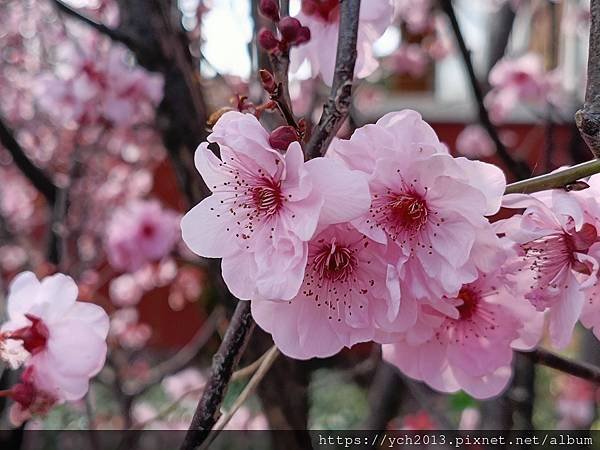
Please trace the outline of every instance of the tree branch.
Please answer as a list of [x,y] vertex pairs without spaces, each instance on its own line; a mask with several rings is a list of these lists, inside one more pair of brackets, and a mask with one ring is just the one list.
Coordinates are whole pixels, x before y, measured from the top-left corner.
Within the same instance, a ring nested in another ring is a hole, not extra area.
[[524,179],[530,176],[530,172],[526,165],[521,161],[515,160],[510,154],[504,145],[499,136],[497,129],[492,123],[484,103],[484,95],[476,75],[470,54],[470,50],[467,47],[452,4],[452,0],[439,0],[441,7],[449,18],[468,75],[472,91],[478,107],[478,115],[480,123],[484,127],[494,143],[499,156],[512,174],[518,179]]
[[590,5],[591,19],[588,60],[587,81],[584,107],[575,113],[575,121],[582,137],[596,158],[600,157],[600,0],[591,0]]
[[113,40],[121,43],[132,49],[137,45],[131,37],[119,30],[111,28],[88,17],[82,14],[62,1],[60,0],[52,0],[55,6],[58,10],[66,15],[82,22],[91,27],[97,31]]
[[16,165],[22,173],[45,198],[51,207],[56,203],[58,188],[46,174],[29,159],[22,148],[14,137],[13,133],[0,118],[0,143],[5,147],[12,157]]
[[572,360],[555,354],[545,349],[539,348],[531,352],[519,352],[530,359],[534,362],[557,370],[598,384],[600,384],[600,368],[586,363]]
[[352,86],[357,55],[357,39],[361,0],[341,0],[339,32],[335,71],[330,96],[323,109],[323,113],[317,126],[314,130],[305,151],[309,159],[323,155],[349,113],[351,104]]
[[563,170],[557,171],[509,184],[506,186],[505,194],[522,193],[532,193],[549,189],[562,188],[568,190],[576,190],[580,186],[574,183],[581,179],[595,174],[600,173],[600,160],[592,160],[587,162],[576,165]]
[[215,424],[220,414],[219,410],[228,385],[234,370],[237,365],[254,328],[255,324],[250,313],[251,301],[239,301],[224,338],[218,350],[213,359],[211,374],[203,394],[198,404],[193,418],[180,450],[193,450],[202,444],[208,436],[210,431]]

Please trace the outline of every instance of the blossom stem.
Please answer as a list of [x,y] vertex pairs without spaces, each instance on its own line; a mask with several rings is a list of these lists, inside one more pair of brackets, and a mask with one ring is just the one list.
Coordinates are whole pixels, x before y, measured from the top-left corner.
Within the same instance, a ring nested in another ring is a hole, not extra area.
[[352,101],[352,92],[354,73],[357,56],[357,41],[361,0],[343,0],[340,6],[340,13],[339,32],[335,70],[332,86],[329,98],[323,109],[323,112],[318,124],[315,128],[305,150],[309,159],[324,155],[329,145],[349,113]]
[[469,79],[472,91],[478,107],[478,115],[480,123],[485,129],[496,146],[496,150],[499,156],[510,171],[516,178],[521,180],[527,178],[530,172],[526,164],[521,161],[515,160],[510,154],[501,140],[498,131],[491,121],[490,117],[484,102],[484,94],[476,75],[470,54],[470,50],[467,47],[451,0],[439,0],[441,6],[450,21]]
[[205,441],[220,415],[219,409],[224,398],[225,392],[230,380],[255,326],[250,310],[251,306],[250,301],[239,301],[221,345],[213,358],[211,373],[203,394],[198,404],[193,418],[180,450],[191,450],[197,448]]
[[508,184],[504,194],[523,193],[532,193],[549,189],[561,188],[569,190],[573,190],[573,183],[581,179],[595,174],[600,173],[600,160],[596,159],[573,166],[566,169],[546,174],[509,184]]
[[570,359],[562,357],[542,348],[539,348],[530,352],[520,352],[524,355],[536,363],[552,368],[557,370],[595,383],[600,385],[600,368],[588,364],[583,362],[574,361]]
[[591,24],[590,29],[587,77],[585,100],[583,108],[577,111],[575,115],[575,120],[581,135],[593,154],[596,158],[600,157],[600,46],[600,0],[591,0],[590,5]]

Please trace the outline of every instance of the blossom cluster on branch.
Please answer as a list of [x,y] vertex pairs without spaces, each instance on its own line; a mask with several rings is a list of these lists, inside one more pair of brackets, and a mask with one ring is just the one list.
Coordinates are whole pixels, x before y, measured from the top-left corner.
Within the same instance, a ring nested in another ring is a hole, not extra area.
[[[498,395],[510,379],[513,349],[532,350],[542,337],[546,316],[552,343],[564,349],[586,303],[585,326],[595,327],[598,308],[596,291],[598,232],[600,213],[594,191],[600,187],[600,179],[592,176],[590,189],[571,193],[555,190],[533,195],[504,195],[506,180],[501,170],[491,164],[453,157],[416,111],[406,110],[385,115],[376,123],[357,129],[349,140],[335,139],[326,156],[304,161],[300,144],[294,141],[284,152],[270,146],[268,132],[253,115],[230,111],[218,120],[208,141],[219,144],[220,159],[203,143],[196,152],[196,166],[213,193],[182,218],[183,239],[200,256],[222,258],[223,277],[232,293],[242,300],[251,300],[253,318],[270,333],[283,354],[300,359],[329,356],[360,342],[372,341],[383,344],[383,356],[408,375],[448,393],[462,388],[477,398]],[[501,207],[525,210],[505,220],[489,221]]]

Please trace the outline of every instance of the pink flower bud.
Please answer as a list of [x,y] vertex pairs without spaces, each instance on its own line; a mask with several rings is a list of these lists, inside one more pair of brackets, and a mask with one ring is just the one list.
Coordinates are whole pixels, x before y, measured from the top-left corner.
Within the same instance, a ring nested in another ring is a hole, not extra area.
[[272,148],[282,151],[286,151],[291,143],[298,140],[298,136],[296,130],[291,126],[281,126],[274,130],[270,135],[269,139],[269,143]]
[[277,22],[280,20],[279,11],[279,2],[276,0],[260,0],[259,7],[261,14],[275,22]]
[[294,45],[301,45],[309,41],[311,37],[311,33],[309,28],[305,26],[301,26],[298,32],[297,36],[294,42]]
[[267,70],[263,69],[259,71],[259,76],[263,87],[268,94],[273,94],[277,88],[277,84],[275,80],[273,75]]
[[271,52],[278,48],[279,42],[275,36],[269,29],[262,28],[258,35],[258,42],[261,47],[266,51]]
[[293,43],[297,39],[299,31],[302,27],[301,23],[296,18],[290,17],[285,17],[280,20],[278,26],[279,30],[285,41],[289,43]]

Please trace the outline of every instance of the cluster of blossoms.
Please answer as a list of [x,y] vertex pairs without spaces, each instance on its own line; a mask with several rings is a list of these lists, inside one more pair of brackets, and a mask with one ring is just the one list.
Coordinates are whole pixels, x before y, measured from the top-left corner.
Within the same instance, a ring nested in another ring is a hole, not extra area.
[[[203,143],[196,152],[196,166],[213,193],[182,218],[183,239],[197,255],[222,259],[223,278],[234,295],[243,300],[251,300],[253,318],[269,333],[284,354],[296,358],[327,357],[360,342],[372,341],[383,344],[383,356],[406,374],[446,393],[462,389],[479,398],[498,395],[510,379],[513,349],[528,351],[539,343],[547,315],[551,340],[557,347],[565,347],[584,307],[591,309],[582,323],[589,327],[600,327],[596,286],[599,206],[593,195],[600,186],[600,178],[592,177],[590,190],[574,193],[555,191],[532,195],[504,195],[506,183],[503,173],[493,165],[452,156],[417,112],[406,110],[385,115],[379,121],[356,130],[349,140],[335,139],[326,156],[305,162],[299,142],[292,142],[285,152],[271,147],[268,133],[253,115],[234,112],[225,113],[216,124],[208,141],[219,144],[220,159]],[[524,209],[523,213],[492,224],[488,219],[502,207]]]
[[81,124],[104,123],[112,126],[127,127],[152,119],[155,108],[163,96],[163,78],[159,75],[151,74],[128,63],[130,56],[123,46],[112,46],[105,52],[99,52],[98,48],[103,46],[98,36],[90,36],[91,42],[85,42],[79,46],[72,45],[60,47],[58,74],[53,73],[41,75],[38,81],[37,92],[43,109],[63,123],[75,122]]
[[10,286],[7,302],[8,321],[0,327],[0,358],[8,362],[12,368],[24,367],[19,383],[5,391],[1,391],[2,396],[9,397],[14,401],[11,411],[11,421],[17,425],[35,414],[43,414],[57,403],[79,400],[87,393],[90,379],[100,371],[104,364],[107,351],[106,339],[109,328],[109,318],[102,308],[94,304],[77,301],[78,289],[71,277],[60,274],[47,277],[39,281],[32,272],[24,272],[14,278]]

